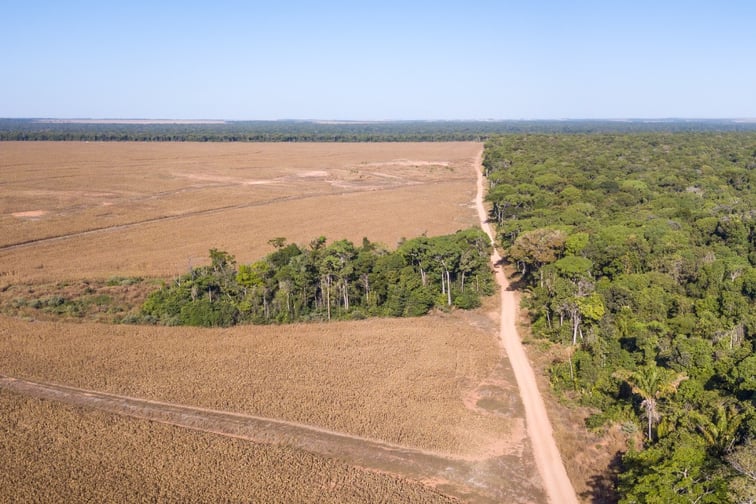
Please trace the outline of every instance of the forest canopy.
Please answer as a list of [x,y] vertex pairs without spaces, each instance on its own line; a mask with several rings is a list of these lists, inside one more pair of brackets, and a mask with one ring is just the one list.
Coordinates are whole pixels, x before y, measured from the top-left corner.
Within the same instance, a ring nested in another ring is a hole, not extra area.
[[370,316],[421,316],[434,308],[449,309],[453,307],[468,309],[480,306],[480,297],[494,293],[494,282],[490,264],[491,245],[488,236],[480,228],[470,228],[451,235],[432,237],[423,236],[403,241],[396,250],[391,251],[364,238],[360,247],[345,239],[328,244],[325,237],[318,237],[305,246],[289,243],[282,237],[269,241],[276,251],[253,263],[238,265],[231,254],[215,249],[210,250],[211,265],[195,268],[150,295],[143,305],[142,314],[146,322],[171,325],[226,326],[241,323],[282,323],[313,320],[358,319]]
[[489,187],[490,217],[497,225],[497,240],[528,293],[524,300],[535,334],[562,347],[564,358],[552,363],[551,384],[566,396],[595,409],[588,421],[590,428],[616,424],[642,442],[642,449],[632,449],[624,455],[618,485],[621,502],[753,502],[756,490],[755,412],[756,400],[756,192],[756,133],[699,133],[677,134],[648,133],[619,135],[515,135],[493,138],[486,143],[484,165]]

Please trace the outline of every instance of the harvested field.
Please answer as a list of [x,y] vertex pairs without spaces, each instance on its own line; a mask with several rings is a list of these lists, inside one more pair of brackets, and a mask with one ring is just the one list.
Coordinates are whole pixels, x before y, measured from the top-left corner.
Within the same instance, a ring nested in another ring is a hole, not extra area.
[[346,238],[358,243],[365,237],[392,247],[403,237],[450,233],[478,222],[470,207],[475,193],[474,156],[482,147],[476,143],[307,144],[41,143],[5,142],[0,152],[0,277],[10,282],[138,275],[147,276],[169,276],[205,262],[209,248],[219,248],[234,254],[240,262],[250,262],[273,250],[266,241],[280,235],[295,243],[307,243],[321,234],[332,240]]
[[[454,315],[439,315],[413,319],[396,319],[284,326],[259,326],[212,330],[193,328],[142,327],[19,321],[0,317],[0,368],[3,374],[162,401],[283,419],[418,448],[470,456],[503,454],[521,450],[525,435],[515,387],[501,379],[492,398],[498,407],[489,411],[466,409],[464,400],[492,375],[506,376],[494,341],[487,332],[471,327],[464,318]],[[501,439],[512,439],[503,445]]]
[[[283,326],[257,326],[215,330],[23,321],[0,317],[0,367],[4,374],[170,403],[286,420],[355,436],[409,448],[411,458],[384,465],[370,456],[370,451],[349,456],[353,440],[346,446],[330,441],[326,453],[355,467],[365,466],[379,473],[403,475],[469,502],[544,502],[540,482],[530,450],[511,370],[498,352],[491,334],[494,323],[483,312],[457,313],[416,318]],[[117,444],[82,459],[91,462],[119,451]],[[285,436],[252,436],[248,442],[281,443]],[[25,458],[0,446],[0,455],[24,466]],[[364,491],[380,496],[386,483],[380,479]],[[283,443],[290,452],[296,445],[315,455],[323,452],[292,441]],[[396,493],[396,500],[415,499],[413,486],[407,495]],[[284,493],[278,496],[284,501],[298,494]],[[207,429],[224,431],[221,422]],[[192,457],[216,457],[200,451]],[[414,472],[406,470],[407,464],[422,468]],[[446,476],[450,469],[463,478]],[[291,463],[285,451],[281,464]],[[287,466],[279,478],[289,478]]]
[[0,389],[0,409],[3,413],[0,433],[0,500],[7,503],[24,502],[300,502],[366,503],[399,501],[411,503],[439,503],[456,501],[421,484],[388,475],[365,471],[333,459],[318,457],[302,451],[281,446],[267,446],[201,432],[28,398]]

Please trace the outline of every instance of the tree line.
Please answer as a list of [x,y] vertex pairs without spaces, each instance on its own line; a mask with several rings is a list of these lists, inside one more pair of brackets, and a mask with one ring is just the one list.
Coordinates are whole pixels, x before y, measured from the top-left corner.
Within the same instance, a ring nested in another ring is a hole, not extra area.
[[554,362],[550,372],[552,385],[566,396],[595,409],[587,423],[592,428],[615,424],[642,441],[642,448],[625,452],[616,488],[620,502],[753,502],[756,497],[756,354],[756,190],[756,133],[623,134],[619,135],[514,135],[495,138],[486,142],[484,166],[489,186],[490,219],[497,224],[497,239],[527,294],[524,300],[535,335],[562,347],[564,357]]
[[271,254],[250,264],[237,265],[235,258],[227,252],[214,249],[210,250],[210,265],[192,269],[150,295],[142,306],[142,319],[147,322],[171,325],[226,326],[241,323],[283,323],[314,320],[357,319],[372,316],[421,316],[433,309],[472,308],[479,306],[481,296],[494,293],[494,281],[490,266],[491,241],[480,228],[469,228],[450,235],[434,237],[423,236],[403,241],[394,252],[364,238],[360,247],[345,239],[329,243],[321,236],[302,247],[279,237],[268,242],[276,249]]
[[519,133],[575,133],[669,131],[754,131],[756,123],[741,122],[726,120],[610,121],[590,120],[546,121],[384,121],[369,122],[349,121],[334,122],[285,120],[281,121],[229,121],[213,123],[158,123],[148,124],[126,123],[90,123],[40,120],[34,119],[0,119],[0,141],[125,141],[176,142],[180,141],[203,142],[386,142],[483,141],[495,135]]

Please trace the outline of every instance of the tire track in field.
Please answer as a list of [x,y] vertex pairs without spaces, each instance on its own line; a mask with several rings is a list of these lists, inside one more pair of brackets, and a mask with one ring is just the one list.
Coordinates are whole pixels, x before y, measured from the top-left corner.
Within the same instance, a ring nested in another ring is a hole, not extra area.
[[365,192],[389,191],[419,185],[436,185],[440,184],[458,182],[462,178],[452,178],[447,180],[438,180],[426,182],[420,182],[414,181],[404,184],[387,187],[364,189],[348,189],[326,193],[306,194],[276,197],[268,200],[222,206],[187,212],[176,215],[164,215],[127,223],[93,228],[64,234],[32,239],[10,244],[0,245],[0,251],[10,251],[37,245],[101,233],[120,231],[154,223],[178,220],[205,215],[211,215],[233,210],[265,206],[278,203],[302,200],[319,197],[330,197]]
[[[455,496],[472,503],[486,503],[503,502],[519,503],[539,501],[542,493],[532,482],[518,462],[518,456],[502,456],[475,460],[427,451],[283,420],[162,402],[83,389],[59,384],[45,383],[0,375],[0,387],[18,394],[186,428],[190,429],[264,444],[283,445],[327,457],[338,459],[367,470],[397,475],[426,484],[445,494]],[[502,469],[509,473],[502,479]]]
[[500,343],[508,358],[514,372],[524,407],[528,436],[531,442],[537,466],[549,501],[553,504],[578,504],[577,496],[567,473],[554,437],[552,428],[542,396],[538,388],[534,372],[523,346],[515,324],[518,304],[514,292],[510,290],[506,275],[500,264],[502,259],[495,247],[495,235],[488,221],[483,202],[483,169],[482,162],[483,150],[476,157],[475,166],[477,173],[477,187],[476,206],[482,229],[486,232],[494,246],[491,259],[496,272],[496,278],[501,290]]

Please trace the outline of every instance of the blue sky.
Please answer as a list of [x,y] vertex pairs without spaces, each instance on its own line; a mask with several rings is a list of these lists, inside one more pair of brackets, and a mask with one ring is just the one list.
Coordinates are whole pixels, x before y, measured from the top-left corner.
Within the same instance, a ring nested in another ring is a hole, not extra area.
[[689,118],[756,118],[756,0],[519,1],[372,1],[132,1],[126,2],[1,0],[0,17],[0,117],[231,119],[336,119],[359,120],[428,119]]

